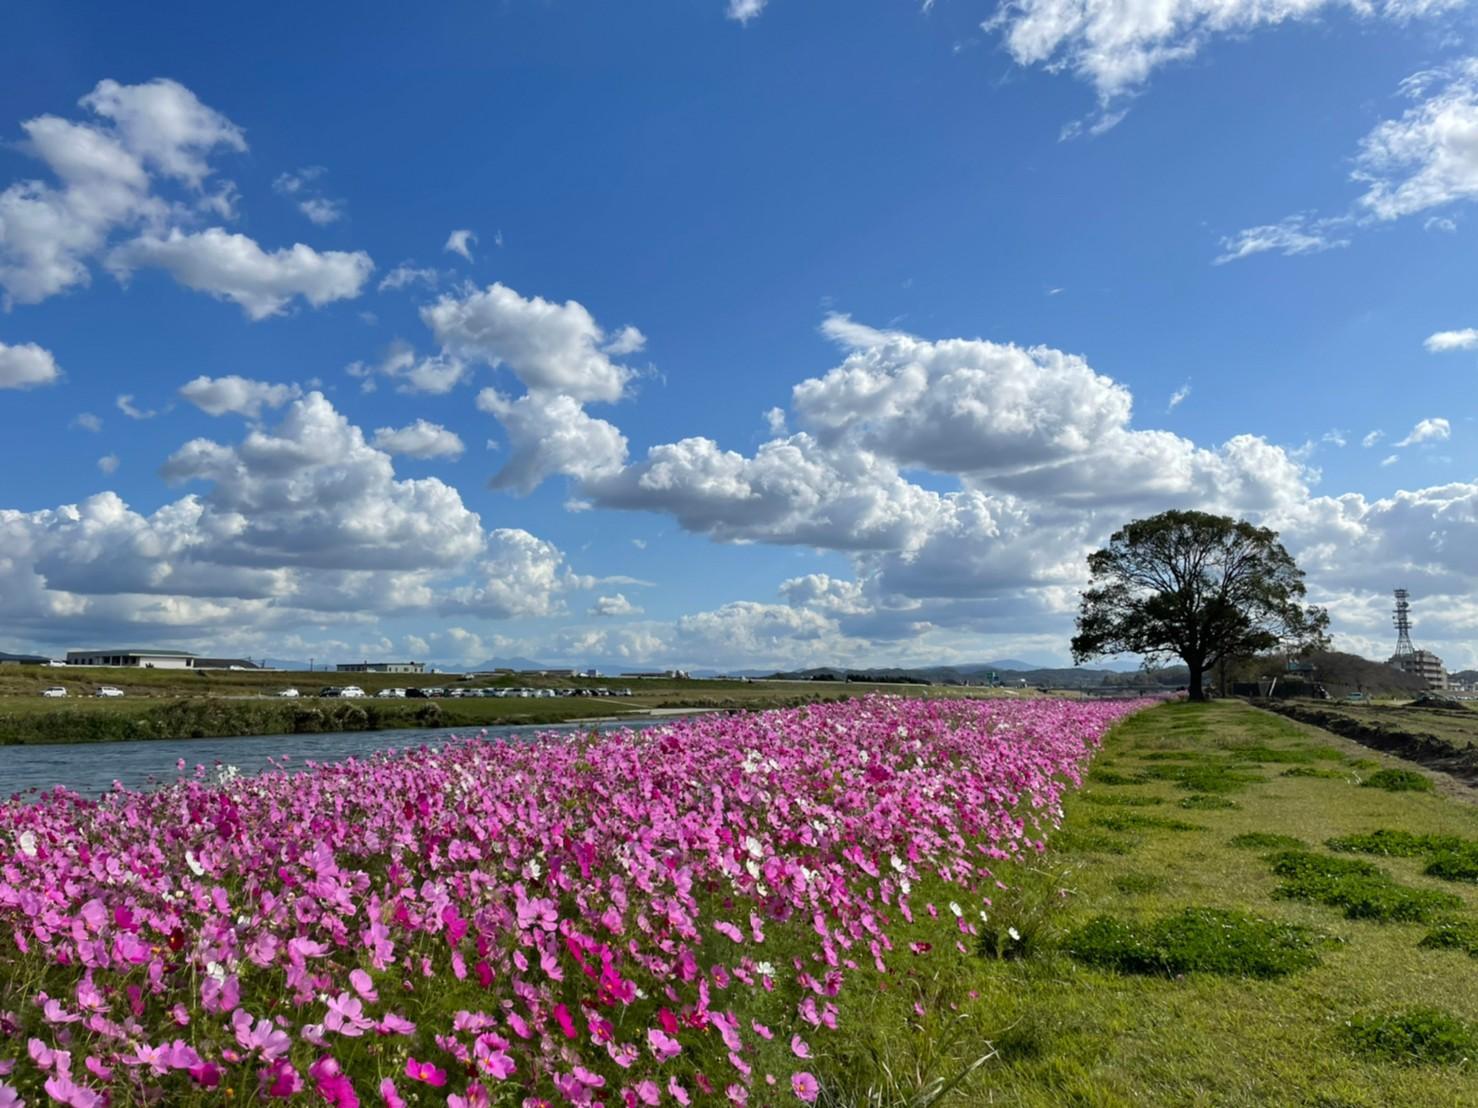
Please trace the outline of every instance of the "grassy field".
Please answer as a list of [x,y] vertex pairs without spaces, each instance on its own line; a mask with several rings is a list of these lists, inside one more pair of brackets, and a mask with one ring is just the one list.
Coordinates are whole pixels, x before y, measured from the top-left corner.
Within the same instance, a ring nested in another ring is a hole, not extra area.
[[997,875],[1014,890],[1000,895],[970,952],[847,1011],[848,1041],[829,1064],[837,1104],[904,1104],[979,1065],[939,1102],[978,1105],[1478,1105],[1478,812],[1450,782],[1432,792],[1429,778],[1388,759],[1346,741],[1233,702],[1166,705],[1140,714],[1112,731],[1083,791],[1069,799],[1065,823],[1041,864],[1004,866]]
[[[64,668],[0,666],[0,745],[86,741],[163,739],[444,726],[525,725],[683,709],[746,710],[781,707],[878,691],[906,692],[913,696],[1015,695],[1007,690],[817,682],[692,680],[663,678],[591,679],[509,677],[460,682],[447,675],[397,675],[88,668]],[[524,699],[460,698],[376,699],[373,694],[386,687],[480,688],[501,686],[561,688],[599,686],[633,690],[630,697]],[[357,684],[371,696],[358,700],[320,699],[311,695],[326,685]],[[112,685],[126,692],[120,699],[96,699],[93,692],[101,685]],[[55,684],[69,689],[68,699],[43,699],[41,690]],[[283,700],[275,694],[285,687],[297,687],[303,699]]]

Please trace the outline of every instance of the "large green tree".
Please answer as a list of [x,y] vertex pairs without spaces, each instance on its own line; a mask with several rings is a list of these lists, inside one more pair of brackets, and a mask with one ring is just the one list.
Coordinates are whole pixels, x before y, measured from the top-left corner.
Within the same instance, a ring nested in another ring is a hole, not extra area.
[[1152,663],[1172,656],[1181,658],[1189,669],[1190,699],[1203,700],[1203,677],[1220,659],[1243,657],[1280,646],[1303,650],[1323,644],[1328,620],[1324,609],[1304,605],[1304,575],[1273,531],[1231,518],[1193,511],[1169,511],[1128,524],[1112,536],[1107,547],[1089,555],[1090,583],[1083,595],[1071,648],[1075,663],[1104,655],[1134,653]]

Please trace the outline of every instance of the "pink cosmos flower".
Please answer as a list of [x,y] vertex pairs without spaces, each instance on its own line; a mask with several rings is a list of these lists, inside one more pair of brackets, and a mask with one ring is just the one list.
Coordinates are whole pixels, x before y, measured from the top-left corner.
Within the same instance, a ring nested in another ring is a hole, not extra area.
[[286,1058],[274,1060],[267,1066],[260,1069],[259,1074],[261,1085],[267,1096],[274,1099],[284,1099],[295,1095],[303,1086],[302,1078],[296,1069]]
[[358,997],[345,992],[335,997],[331,997],[328,1002],[328,1011],[324,1019],[324,1027],[347,1037],[361,1037],[365,1031],[374,1027],[374,1022],[365,1016],[363,1002]]
[[343,1072],[338,1062],[330,1056],[324,1056],[309,1066],[309,1073],[314,1080],[318,1094],[336,1108],[359,1108],[359,1102],[350,1080]]
[[801,1071],[792,1075],[792,1088],[795,1095],[801,1100],[807,1103],[815,1102],[819,1094],[819,1085],[815,1077],[807,1071]]
[[653,1028],[648,1030],[647,1037],[650,1049],[659,1062],[665,1062],[680,1053],[682,1048],[679,1042],[660,1029]]
[[802,1059],[811,1058],[811,1052],[808,1043],[797,1034],[792,1037],[791,1044],[791,1048],[795,1056]]
[[408,1057],[405,1068],[405,1073],[407,1077],[415,1081],[422,1082],[438,1088],[445,1086],[447,1079],[446,1071],[428,1062],[419,1062],[412,1057]]
[[400,1096],[393,1080],[387,1077],[382,1080],[379,1087],[380,1095],[385,1108],[407,1108],[407,1102]]

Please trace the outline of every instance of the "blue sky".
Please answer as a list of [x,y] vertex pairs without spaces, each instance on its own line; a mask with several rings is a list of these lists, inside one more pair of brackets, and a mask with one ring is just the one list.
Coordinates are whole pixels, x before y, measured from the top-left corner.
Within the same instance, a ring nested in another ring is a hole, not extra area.
[[1466,5],[1124,4],[672,0],[631,5],[508,0],[414,12],[390,5],[213,13],[162,3],[145,12],[14,4],[0,54],[0,223],[0,464],[11,477],[0,500],[0,649],[149,644],[292,657],[416,655],[455,664],[512,654],[599,664],[751,665],[1064,657],[1083,556],[1127,518],[1174,505],[1256,517],[1284,533],[1347,648],[1386,654],[1390,587],[1412,589],[1419,640],[1460,665],[1478,665],[1478,514],[1471,203],[1478,194],[1478,64]]

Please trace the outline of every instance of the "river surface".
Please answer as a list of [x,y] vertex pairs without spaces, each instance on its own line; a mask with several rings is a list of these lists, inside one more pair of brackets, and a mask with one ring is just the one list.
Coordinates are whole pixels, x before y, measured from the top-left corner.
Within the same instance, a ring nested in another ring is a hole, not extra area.
[[657,718],[640,717],[611,722],[582,721],[560,724],[392,730],[169,740],[154,740],[13,746],[0,746],[0,801],[32,788],[47,790],[60,785],[92,798],[112,788],[115,780],[132,789],[145,789],[178,778],[177,761],[184,758],[189,773],[202,764],[213,774],[217,764],[234,766],[244,775],[268,769],[268,759],[290,756],[289,769],[309,761],[329,763],[388,749],[402,749],[441,744],[456,736],[466,737],[485,732],[489,738],[510,738],[542,732],[632,727],[638,729],[672,721],[671,717]]

